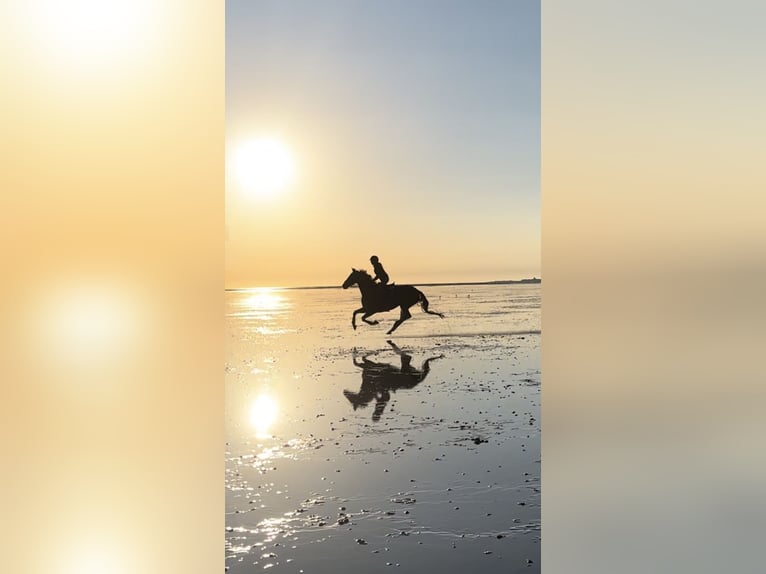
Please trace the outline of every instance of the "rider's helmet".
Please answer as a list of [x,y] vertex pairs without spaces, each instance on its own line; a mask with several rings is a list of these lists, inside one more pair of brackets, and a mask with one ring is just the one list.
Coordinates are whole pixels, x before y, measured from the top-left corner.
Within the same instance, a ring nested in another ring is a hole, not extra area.
[[373,263],[377,263],[378,261],[378,257],[376,255],[372,255],[374,256],[371,256],[370,261]]

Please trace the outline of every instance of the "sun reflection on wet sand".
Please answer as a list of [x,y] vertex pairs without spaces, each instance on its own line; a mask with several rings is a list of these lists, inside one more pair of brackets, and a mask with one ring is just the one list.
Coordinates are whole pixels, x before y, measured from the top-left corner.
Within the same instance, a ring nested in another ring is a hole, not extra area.
[[244,292],[238,297],[236,303],[228,314],[228,316],[245,320],[247,326],[246,331],[259,335],[272,336],[284,335],[296,331],[283,323],[292,306],[290,298],[278,288],[259,288]]
[[281,295],[278,290],[270,288],[256,289],[251,294],[242,300],[241,305],[247,312],[259,314],[260,317],[268,317],[272,316],[277,312],[288,308],[289,304],[285,296]]
[[252,310],[259,311],[274,311],[284,307],[287,305],[285,298],[274,289],[270,288],[256,289],[253,294],[243,300],[243,306]]
[[250,411],[250,423],[255,429],[257,438],[267,438],[270,436],[269,431],[276,419],[279,411],[277,403],[272,397],[267,394],[260,394],[252,404]]

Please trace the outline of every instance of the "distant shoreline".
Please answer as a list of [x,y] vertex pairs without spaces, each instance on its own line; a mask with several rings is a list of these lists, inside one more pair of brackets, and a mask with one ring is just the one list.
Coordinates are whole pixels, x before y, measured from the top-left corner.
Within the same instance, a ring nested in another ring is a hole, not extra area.
[[[471,282],[472,281],[456,282],[412,283],[413,286],[431,287],[432,286],[452,286],[475,285],[500,285],[523,284],[541,284],[541,279],[536,277],[531,279],[511,280],[503,280]],[[342,289],[339,285],[311,286],[287,287],[275,287],[275,289],[292,290],[327,289]],[[225,292],[249,291],[262,288],[256,287],[245,287],[241,288],[226,288]]]

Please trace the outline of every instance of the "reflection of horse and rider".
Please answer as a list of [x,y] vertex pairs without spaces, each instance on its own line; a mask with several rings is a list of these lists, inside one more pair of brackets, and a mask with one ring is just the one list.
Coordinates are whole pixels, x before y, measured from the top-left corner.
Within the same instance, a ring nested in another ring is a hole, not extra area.
[[409,310],[415,303],[420,303],[424,312],[444,318],[444,315],[435,311],[429,310],[429,303],[424,293],[410,285],[402,285],[388,284],[389,278],[378,257],[374,255],[369,259],[376,274],[373,278],[365,271],[352,268],[352,272],[342,284],[344,290],[354,285],[358,285],[362,298],[362,307],[354,311],[352,315],[352,327],[356,330],[356,315],[362,313],[362,320],[371,325],[378,325],[378,320],[369,320],[370,316],[378,313],[392,310],[397,307],[401,309],[400,317],[386,334],[391,334],[403,322],[411,317]]
[[424,360],[420,369],[416,369],[411,365],[412,357],[389,340],[388,343],[400,357],[401,366],[397,367],[388,363],[374,362],[368,359],[365,354],[360,362],[355,348],[353,352],[353,359],[354,365],[362,369],[362,383],[359,391],[355,393],[347,390],[342,391],[344,395],[352,404],[354,409],[367,406],[371,401],[376,400],[372,417],[373,422],[379,420],[390,398],[390,393],[400,389],[411,389],[424,380],[429,373],[430,369],[429,363],[434,360],[443,357],[443,355],[436,356]]

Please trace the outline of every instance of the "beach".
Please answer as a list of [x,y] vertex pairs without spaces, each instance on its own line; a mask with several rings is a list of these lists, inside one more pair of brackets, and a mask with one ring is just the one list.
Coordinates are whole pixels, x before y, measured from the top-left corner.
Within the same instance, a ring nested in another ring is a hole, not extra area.
[[412,316],[391,335],[385,335],[399,312],[375,314],[381,324],[351,326],[351,313],[361,305],[358,289],[261,289],[230,291],[226,293],[227,341],[225,404],[226,570],[233,573],[260,571],[322,573],[348,567],[360,572],[413,571],[429,568],[444,572],[540,572],[540,285],[442,285],[422,287],[432,309],[446,314],[444,320],[412,307]]

